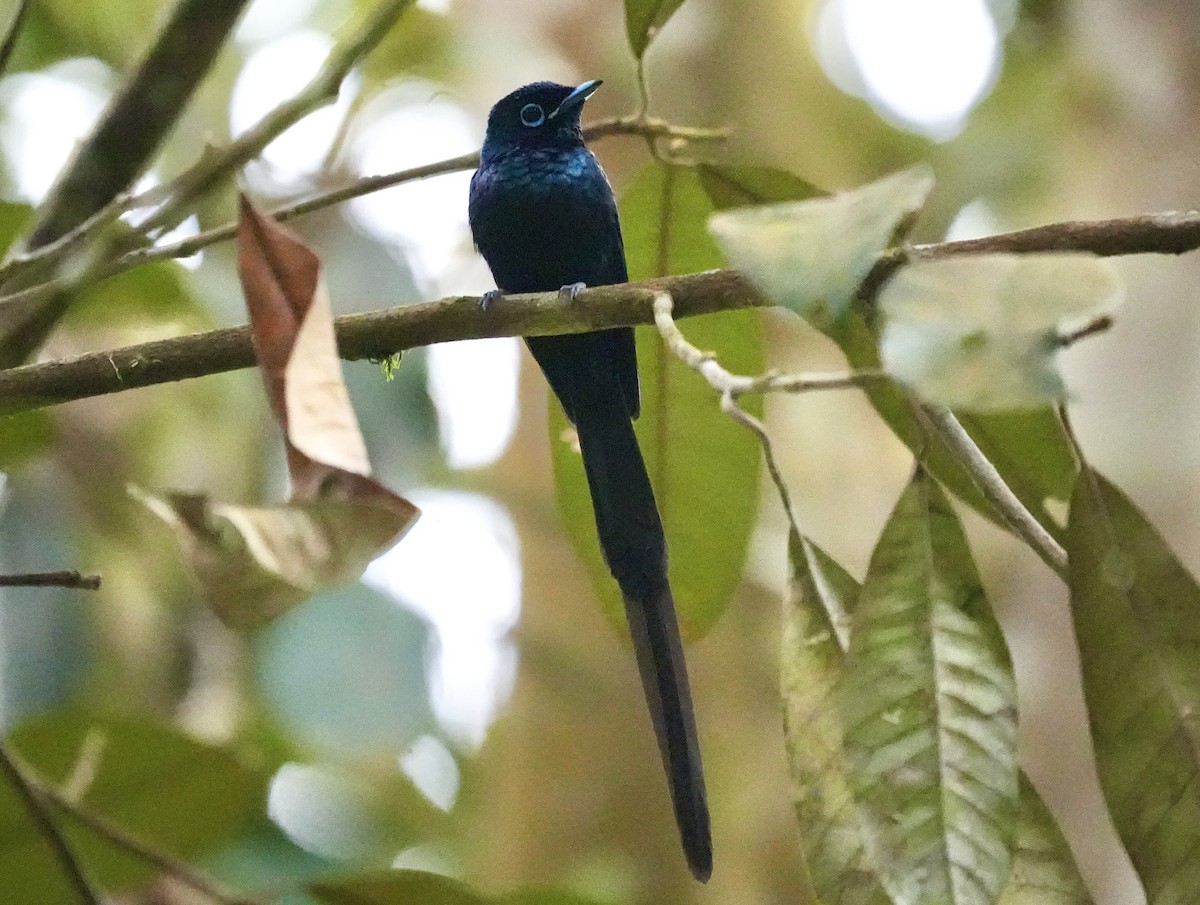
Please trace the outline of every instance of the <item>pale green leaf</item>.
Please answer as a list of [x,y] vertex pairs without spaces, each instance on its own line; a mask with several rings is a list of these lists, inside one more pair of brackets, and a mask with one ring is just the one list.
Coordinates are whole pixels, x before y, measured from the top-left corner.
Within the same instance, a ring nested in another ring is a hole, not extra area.
[[744,272],[768,299],[793,310],[824,330],[842,320],[863,280],[892,241],[900,225],[920,209],[934,182],[926,168],[921,167],[903,171],[857,189],[827,197],[722,212],[712,217],[709,226],[733,266]]
[[1028,255],[1000,254],[966,256],[919,262],[903,268],[884,285],[878,301],[885,320],[879,347],[885,368],[922,397],[944,405],[976,409],[1025,408],[1060,400],[1065,390],[1053,360],[1060,345],[1059,328],[1111,310],[1121,295],[1121,284],[1114,265],[1093,255],[1068,253]]
[[1009,877],[1017,816],[1016,691],[1007,649],[986,599],[959,523],[937,485],[920,471],[898,502],[875,550],[852,619],[850,645],[838,693],[846,728],[845,744],[863,841],[883,884],[895,902],[928,905],[993,905]]
[[[739,584],[758,509],[760,451],[755,437],[720,411],[718,396],[702,378],[666,351],[655,329],[643,328],[636,334],[643,409],[635,427],[664,524],[669,550],[670,578],[684,636],[699,637],[716,622]],[[720,254],[704,227],[712,208],[693,170],[650,164],[623,194],[620,207],[631,279],[665,273],[688,273],[721,266]],[[609,616],[618,624],[624,623],[624,609],[618,589],[601,556],[587,484],[573,431],[557,404],[552,404],[550,423],[552,453],[558,499],[569,536],[586,565]],[[745,311],[689,319],[682,327],[692,343],[717,351],[724,366],[737,373],[759,373],[763,367],[759,321],[755,312]],[[748,411],[761,412],[760,400],[745,400]]]
[[682,4],[683,0],[625,0],[625,8],[626,28],[628,40],[635,57],[641,58],[658,31]]
[[212,501],[200,495],[174,494],[160,497],[131,486],[129,492],[174,530],[185,559],[197,580],[204,600],[224,622],[235,628],[252,628],[269,621],[319,591],[343,585],[358,578],[370,561],[400,539],[420,515],[415,506],[384,491],[367,499],[325,499],[268,507],[241,506]]
[[835,696],[848,634],[849,613],[859,590],[856,582],[814,544],[793,534],[789,540],[790,580],[784,611],[781,675],[785,736],[805,867],[814,893],[824,905],[888,905],[889,901],[861,839],[848,777],[842,723]]
[[[956,413],[962,423],[1023,504],[1057,540],[1064,533],[1045,505],[1048,499],[1069,500],[1078,467],[1056,412],[1047,406],[1035,409]],[[918,456],[923,466],[959,498],[1004,528],[1008,523],[979,492],[975,479],[938,437],[931,438],[915,417],[912,401],[902,389],[892,382],[873,381],[864,388],[868,399],[896,436]],[[855,370],[874,370],[880,367],[875,335],[858,316],[852,315],[835,337]]]
[[1067,843],[1049,811],[1028,779],[1022,775],[1021,780],[1016,843],[1013,865],[1009,879],[998,905],[1092,905],[1093,901],[1079,873]]
[[1200,589],[1147,519],[1120,490],[1095,473],[1086,470],[1076,484],[1067,535],[1071,604],[1082,665],[1084,687],[1101,786],[1113,821],[1145,888],[1149,905],[1200,901]]

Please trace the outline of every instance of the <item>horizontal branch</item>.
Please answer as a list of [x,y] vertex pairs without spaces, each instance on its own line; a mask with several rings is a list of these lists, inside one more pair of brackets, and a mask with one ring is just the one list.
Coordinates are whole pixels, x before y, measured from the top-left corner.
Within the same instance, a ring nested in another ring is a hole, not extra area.
[[[572,333],[617,326],[653,323],[652,299],[655,291],[670,291],[679,317],[767,304],[738,272],[727,269],[696,274],[586,289],[572,302],[554,292],[504,297],[483,312],[476,296],[461,296],[336,319],[340,355],[346,360],[381,359],[411,348],[447,341],[505,336]],[[0,371],[0,415],[136,388],[250,367],[255,364],[248,326],[241,326],[179,337]]]
[[[571,303],[554,293],[509,296],[483,313],[476,297],[459,297],[339,318],[336,323],[341,356],[348,360],[383,359],[401,351],[433,343],[489,337],[581,332],[610,327],[654,323],[652,299],[655,292],[668,292],[673,297],[676,316],[683,317],[768,304],[739,272],[719,270],[585,290]],[[0,371],[0,415],[126,390],[250,367],[255,364],[247,326],[243,326],[158,341]],[[987,251],[1032,252],[1069,249],[1105,255],[1144,253],[1180,253],[1200,247],[1200,212],[1184,214],[1163,214],[1088,223],[1062,223],[975,240],[916,246],[885,256],[867,279],[877,289],[887,273],[904,263],[905,256],[929,259]],[[1108,327],[1110,320],[1104,317],[1061,339],[1064,346]],[[632,121],[614,120],[609,127],[615,132],[630,128]],[[743,392],[786,388],[760,385]]]
[[101,585],[101,577],[97,575],[85,575],[73,570],[0,575],[0,587],[61,587],[85,590],[98,590]]

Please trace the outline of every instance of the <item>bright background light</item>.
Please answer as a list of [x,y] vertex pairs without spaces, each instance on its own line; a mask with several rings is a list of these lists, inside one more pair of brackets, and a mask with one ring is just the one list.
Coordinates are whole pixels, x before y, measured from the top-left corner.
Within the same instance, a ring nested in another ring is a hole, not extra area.
[[999,72],[1000,38],[995,20],[983,0],[829,0],[819,18],[817,32],[819,57],[829,77],[845,91],[868,98],[882,114],[904,126],[938,140],[950,139],[961,130],[971,110],[987,93]]
[[510,694],[518,657],[509,635],[520,614],[522,582],[518,540],[514,524],[506,509],[488,497],[466,492],[427,488],[405,494],[422,509],[422,517],[402,542],[372,563],[363,580],[429,620],[437,631],[438,645],[431,667],[432,707],[441,724],[456,741],[473,749],[480,745],[499,708]]

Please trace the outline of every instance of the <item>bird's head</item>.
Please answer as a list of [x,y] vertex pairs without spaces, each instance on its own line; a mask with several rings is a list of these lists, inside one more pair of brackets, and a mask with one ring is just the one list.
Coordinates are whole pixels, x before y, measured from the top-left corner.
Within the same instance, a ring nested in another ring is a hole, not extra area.
[[492,107],[488,118],[486,144],[495,147],[558,147],[582,144],[580,119],[583,103],[601,84],[601,80],[592,80],[573,88],[568,86],[546,81],[526,85],[505,96]]

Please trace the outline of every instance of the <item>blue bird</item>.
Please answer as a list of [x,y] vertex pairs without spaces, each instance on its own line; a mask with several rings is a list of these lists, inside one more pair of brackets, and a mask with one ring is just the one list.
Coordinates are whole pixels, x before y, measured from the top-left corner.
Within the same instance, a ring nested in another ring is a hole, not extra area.
[[[667,550],[661,519],[632,425],[640,406],[633,328],[617,328],[572,335],[529,337],[525,341],[578,433],[601,549],[623,596],[644,691],[660,749],[685,854],[692,872],[701,882],[710,878],[712,863],[710,824],[697,734],[677,618],[667,574]],[[501,294],[560,290],[573,299],[583,287],[621,283],[628,278],[621,230],[613,191],[595,156],[585,147],[580,125],[581,106],[601,83],[593,80],[573,88],[548,81],[526,85],[498,101],[490,112],[479,167],[471,180],[469,218],[474,241],[489,266],[499,290],[484,297],[485,307]]]

